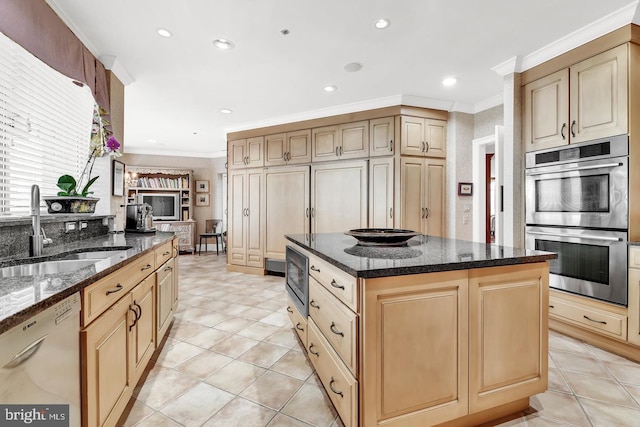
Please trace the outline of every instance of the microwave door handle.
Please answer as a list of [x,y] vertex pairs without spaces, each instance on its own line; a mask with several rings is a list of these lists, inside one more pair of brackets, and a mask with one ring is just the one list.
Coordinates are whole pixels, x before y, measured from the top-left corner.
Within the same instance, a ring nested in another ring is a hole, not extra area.
[[579,171],[606,168],[611,168],[618,167],[623,165],[623,163],[618,162],[612,163],[596,165],[585,166],[572,168],[565,168],[554,171],[534,172],[527,172],[526,175],[529,176],[534,176],[552,173],[567,172]]
[[619,242],[623,239],[616,237],[597,236],[591,235],[583,235],[561,234],[556,233],[540,232],[528,231],[527,234],[536,235],[546,236],[559,237],[563,238],[568,237],[581,239],[585,239],[605,241],[610,241]]

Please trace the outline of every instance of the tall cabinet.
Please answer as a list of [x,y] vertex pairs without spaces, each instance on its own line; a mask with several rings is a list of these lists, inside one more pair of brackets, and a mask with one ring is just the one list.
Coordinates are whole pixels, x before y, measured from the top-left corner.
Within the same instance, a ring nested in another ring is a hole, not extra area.
[[263,231],[264,217],[263,213],[264,195],[264,173],[261,167],[243,170],[232,170],[228,176],[228,212],[228,262],[235,265],[262,268],[264,259],[263,250],[264,246]]
[[444,237],[445,229],[444,213],[445,199],[445,161],[441,159],[435,159],[416,157],[402,157],[401,162],[401,186],[403,190],[401,194],[401,226],[425,234]]

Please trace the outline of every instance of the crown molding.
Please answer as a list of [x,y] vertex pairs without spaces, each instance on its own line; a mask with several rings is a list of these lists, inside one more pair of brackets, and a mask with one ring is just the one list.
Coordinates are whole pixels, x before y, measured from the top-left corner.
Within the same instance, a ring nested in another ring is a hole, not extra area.
[[491,70],[497,73],[502,76],[505,76],[509,74],[520,71],[522,61],[522,57],[518,56],[514,56],[508,59],[501,63],[491,68]]
[[162,150],[139,147],[125,147],[123,153],[125,154],[148,155],[179,157],[206,158],[215,158],[226,157],[227,153],[227,150],[212,152],[181,151],[171,150]]
[[117,58],[118,57],[107,55],[103,55],[98,58],[107,69],[113,72],[118,78],[123,85],[126,86],[134,82],[135,80],[132,75],[128,72]]
[[54,11],[67,26],[78,38],[91,53],[96,57],[98,57],[97,49],[87,36],[77,27],[69,17],[58,4],[62,2],[61,0],[46,0],[46,2]]

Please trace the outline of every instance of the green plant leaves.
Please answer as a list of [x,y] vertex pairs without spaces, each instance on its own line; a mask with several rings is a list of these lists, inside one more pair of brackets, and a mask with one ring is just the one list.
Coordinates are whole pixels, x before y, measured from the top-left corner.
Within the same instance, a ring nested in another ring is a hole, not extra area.
[[88,181],[88,182],[84,187],[82,190],[81,195],[82,197],[86,197],[88,194],[92,194],[94,192],[92,191],[88,191],[89,188],[99,177],[100,176],[96,176]]
[[76,182],[75,178],[69,175],[62,175],[58,180],[57,185],[62,191],[58,192],[58,196],[72,196],[77,194],[76,189]]

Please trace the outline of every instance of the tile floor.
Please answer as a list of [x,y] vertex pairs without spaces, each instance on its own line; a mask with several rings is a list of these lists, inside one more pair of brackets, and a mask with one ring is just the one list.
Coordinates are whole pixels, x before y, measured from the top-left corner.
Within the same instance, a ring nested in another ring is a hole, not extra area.
[[[180,277],[180,304],[174,323],[164,346],[144,381],[136,387],[131,409],[124,422],[124,426],[151,427],[175,426],[274,427],[342,426],[292,331],[286,311],[286,299],[282,277],[264,277],[225,272],[225,257],[208,254],[201,256],[183,255],[179,257]],[[549,342],[549,391],[532,397],[529,411],[489,425],[511,426],[550,426],[611,427],[640,426],[640,365],[551,331]]]

